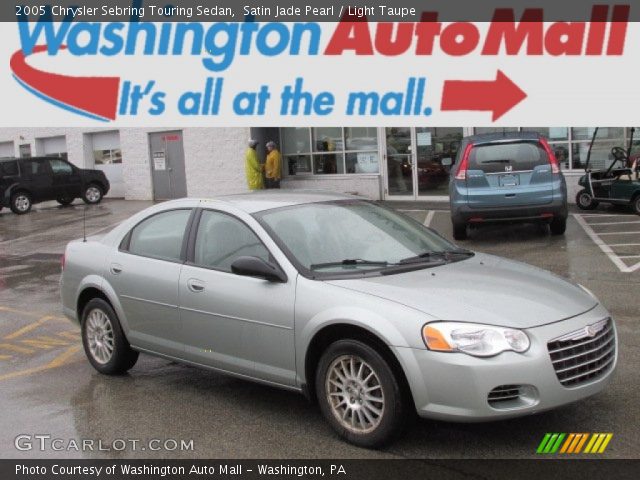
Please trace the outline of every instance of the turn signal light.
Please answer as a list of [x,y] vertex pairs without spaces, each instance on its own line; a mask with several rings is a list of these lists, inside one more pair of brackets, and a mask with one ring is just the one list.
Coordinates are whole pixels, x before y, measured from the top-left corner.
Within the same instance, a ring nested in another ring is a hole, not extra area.
[[427,346],[430,350],[439,351],[452,351],[453,349],[445,339],[441,332],[434,328],[426,324],[423,329],[423,337]]

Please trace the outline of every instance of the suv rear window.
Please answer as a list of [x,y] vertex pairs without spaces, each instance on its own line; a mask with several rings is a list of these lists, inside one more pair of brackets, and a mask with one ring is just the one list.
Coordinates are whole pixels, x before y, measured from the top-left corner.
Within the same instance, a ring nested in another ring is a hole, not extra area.
[[16,176],[19,174],[18,165],[17,161],[6,161],[4,162],[0,162],[0,176]]
[[481,170],[486,173],[494,173],[505,172],[505,167],[510,166],[513,171],[522,171],[531,170],[540,165],[545,165],[549,163],[546,152],[540,143],[536,141],[521,141],[523,142],[489,144],[476,146],[471,150],[469,160],[469,170]]

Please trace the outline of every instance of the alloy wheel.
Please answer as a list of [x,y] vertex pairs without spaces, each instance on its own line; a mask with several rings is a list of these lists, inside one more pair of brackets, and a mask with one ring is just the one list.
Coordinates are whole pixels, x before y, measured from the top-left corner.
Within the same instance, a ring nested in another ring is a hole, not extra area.
[[92,186],[88,188],[87,188],[85,196],[90,203],[95,203],[100,200],[101,194],[101,192],[98,187]]
[[102,310],[96,308],[90,311],[86,321],[87,323],[86,334],[89,350],[95,361],[101,364],[105,364],[109,362],[113,356],[114,346],[114,336],[113,327],[109,318]]
[[385,399],[380,379],[374,369],[360,357],[355,355],[343,355],[336,358],[329,366],[326,376],[326,392],[327,400],[333,414],[342,427],[355,433],[367,433],[377,428],[383,418],[385,410]]
[[17,210],[21,212],[25,212],[29,210],[30,204],[30,199],[25,195],[20,194],[16,197],[14,201],[14,204]]

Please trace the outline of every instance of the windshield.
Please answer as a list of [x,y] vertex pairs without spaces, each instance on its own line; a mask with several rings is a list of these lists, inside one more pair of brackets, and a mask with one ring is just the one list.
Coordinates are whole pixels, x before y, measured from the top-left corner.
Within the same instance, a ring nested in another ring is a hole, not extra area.
[[312,276],[358,273],[396,268],[409,264],[426,266],[430,263],[443,262],[442,254],[460,252],[458,248],[411,218],[365,201],[342,201],[334,202],[306,204],[265,211],[255,215],[302,271]]

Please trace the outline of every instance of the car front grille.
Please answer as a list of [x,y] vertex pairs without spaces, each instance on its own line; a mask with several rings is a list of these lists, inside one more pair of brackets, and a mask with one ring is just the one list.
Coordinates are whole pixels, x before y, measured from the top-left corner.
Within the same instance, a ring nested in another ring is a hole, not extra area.
[[596,323],[554,339],[548,343],[548,349],[552,363],[558,379],[564,387],[575,387],[601,377],[608,372],[613,365],[616,353],[615,337],[612,319],[608,318]]

